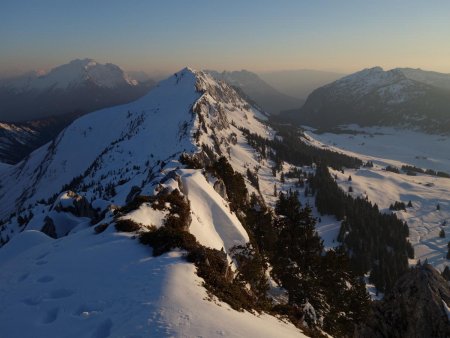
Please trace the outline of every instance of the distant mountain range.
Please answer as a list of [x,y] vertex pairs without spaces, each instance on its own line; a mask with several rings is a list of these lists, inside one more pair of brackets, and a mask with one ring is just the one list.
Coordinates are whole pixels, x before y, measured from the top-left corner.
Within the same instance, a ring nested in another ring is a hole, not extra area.
[[358,124],[362,126],[387,125],[421,129],[432,132],[448,132],[450,128],[450,75],[420,70],[420,69],[399,68],[386,71],[379,67],[374,67],[350,75],[315,90],[308,97],[304,105],[299,109],[283,112],[281,117],[295,123],[307,125],[318,128],[330,129],[342,124]]
[[76,112],[84,113],[102,108],[132,101],[146,93],[155,83],[151,80],[139,81],[131,77],[119,67],[111,63],[101,64],[91,59],[78,59],[54,68],[45,74],[33,72],[0,81],[0,121],[19,122]]
[[221,73],[211,70],[207,72],[217,80],[222,80],[234,87],[239,89],[252,101],[265,111],[275,115],[280,113],[281,111],[295,108],[301,106],[304,102],[304,100],[299,98],[286,95],[276,89],[263,80],[256,74],[247,70],[235,71],[225,71]]
[[342,73],[305,69],[298,70],[288,70],[280,71],[262,72],[258,73],[260,78],[279,91],[287,95],[305,100],[311,92],[320,87],[336,80],[346,75],[347,74]]

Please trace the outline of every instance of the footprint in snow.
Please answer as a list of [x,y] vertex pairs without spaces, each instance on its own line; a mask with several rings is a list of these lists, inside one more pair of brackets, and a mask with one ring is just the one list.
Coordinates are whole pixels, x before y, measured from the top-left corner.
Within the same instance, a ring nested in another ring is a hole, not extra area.
[[49,253],[50,252],[46,252],[42,254],[37,257],[36,256],[36,260],[41,260],[46,257]]
[[40,266],[43,265],[47,264],[49,262],[45,260],[40,260],[36,262],[36,265]]
[[30,297],[23,300],[23,303],[30,306],[34,306],[39,305],[42,301],[43,300],[39,297]]
[[18,282],[22,282],[28,278],[29,274],[28,272],[26,273],[25,273],[20,276],[19,275]]
[[57,319],[59,311],[59,308],[55,308],[48,310],[44,317],[42,321],[43,324],[48,324],[53,323]]
[[37,281],[41,283],[46,283],[50,282],[54,280],[54,277],[49,275],[45,275],[47,276],[44,276],[38,279]]
[[75,291],[69,289],[65,289],[64,288],[60,289],[57,289],[50,292],[50,298],[53,299],[58,299],[65,298],[69,297],[75,293]]
[[113,324],[111,320],[111,319],[108,318],[99,325],[94,333],[93,332],[92,338],[105,338],[109,337],[111,333],[111,329]]

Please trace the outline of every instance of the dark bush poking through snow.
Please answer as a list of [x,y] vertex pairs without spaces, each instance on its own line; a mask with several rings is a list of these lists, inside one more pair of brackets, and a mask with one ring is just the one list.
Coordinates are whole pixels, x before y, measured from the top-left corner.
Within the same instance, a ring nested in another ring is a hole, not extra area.
[[168,227],[164,226],[154,231],[145,232],[140,235],[140,242],[145,245],[150,245],[153,249],[153,256],[159,256],[172,250],[177,248],[182,249],[188,251],[198,245],[194,236],[186,231],[182,231]]
[[115,226],[117,231],[122,232],[134,232],[140,230],[143,225],[134,221],[130,219],[121,219],[116,221],[116,225]]

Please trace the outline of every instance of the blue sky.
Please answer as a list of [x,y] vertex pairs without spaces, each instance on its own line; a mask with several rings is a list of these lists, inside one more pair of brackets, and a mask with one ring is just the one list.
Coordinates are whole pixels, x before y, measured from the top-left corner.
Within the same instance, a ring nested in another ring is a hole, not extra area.
[[398,66],[418,67],[450,73],[450,1],[383,0],[375,1],[355,0],[303,1],[299,0],[257,1],[174,0],[148,1],[135,0],[121,1],[47,0],[23,1],[0,0],[0,74],[38,68],[48,68],[75,58],[91,57],[100,61],[115,63],[128,70],[163,71],[174,71],[186,65],[197,68],[266,70],[310,68],[348,72],[375,65],[391,68]]

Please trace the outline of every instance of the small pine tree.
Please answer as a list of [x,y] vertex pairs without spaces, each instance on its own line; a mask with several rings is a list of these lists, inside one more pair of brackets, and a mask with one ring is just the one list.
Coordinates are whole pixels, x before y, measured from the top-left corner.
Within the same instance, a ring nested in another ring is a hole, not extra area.
[[412,202],[411,200],[410,200],[407,205],[408,208],[412,208],[413,207]]
[[285,183],[285,176],[283,172],[282,172],[280,177],[280,181],[281,183]]
[[349,175],[348,180],[348,181],[352,181],[352,179],[351,175]]
[[436,207],[436,211],[437,209],[439,212],[440,208],[440,204],[438,203]]
[[445,238],[445,233],[444,229],[441,229],[439,233],[439,237],[441,238]]
[[275,183],[274,185],[274,189],[273,196],[275,197],[279,196],[277,194],[277,187]]
[[349,186],[348,191],[350,194],[351,192],[352,194],[353,190],[352,186]]

